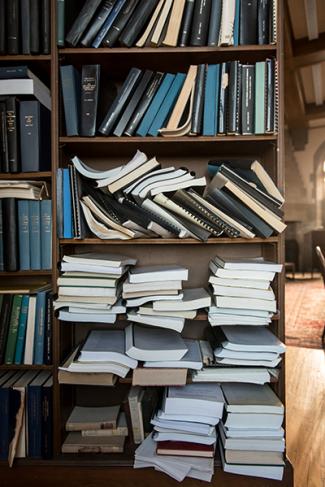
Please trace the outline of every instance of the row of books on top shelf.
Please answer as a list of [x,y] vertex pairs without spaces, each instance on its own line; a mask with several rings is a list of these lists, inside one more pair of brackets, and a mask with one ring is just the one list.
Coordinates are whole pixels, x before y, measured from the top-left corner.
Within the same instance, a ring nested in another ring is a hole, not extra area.
[[50,0],[41,0],[40,2],[36,0],[3,0],[0,5],[0,54],[23,54],[27,55],[32,54],[50,54]]
[[[188,135],[198,136],[275,134],[278,129],[278,83],[277,62],[274,58],[254,63],[246,64],[236,60],[217,64],[190,65],[187,73],[168,73],[154,72],[148,69],[131,68],[117,95],[115,86],[107,85],[100,90],[100,65],[83,65],[81,76],[73,65],[60,66],[65,119],[66,136],[94,136],[97,132],[101,135],[130,136],[155,136],[178,137]],[[103,90],[107,99],[110,94],[113,99],[104,118],[98,122],[97,107],[102,106]]]
[[48,196],[46,183],[37,181],[0,181],[0,271],[50,270],[52,266],[52,200],[40,198]]
[[162,46],[172,47],[197,46],[222,46],[254,44],[267,44],[276,42],[276,25],[277,11],[276,0],[255,0],[251,1],[243,0],[194,0],[87,0],[80,10],[67,34],[64,39],[64,4],[62,0],[57,2],[58,6],[58,20],[59,30],[58,45],[63,46],[65,40],[67,44],[75,47],[79,45],[86,47],[112,47],[117,44],[127,47]]
[[52,401],[53,379],[51,373],[46,371],[0,371],[0,378],[0,460],[6,460],[12,466],[15,458],[23,458],[27,457],[35,459],[39,458],[50,459],[53,455],[53,412]]
[[182,387],[168,386],[161,391],[151,388],[132,386],[122,404],[116,404],[112,406],[90,407],[74,406],[66,423],[66,430],[68,434],[62,446],[62,453],[74,453],[91,452],[114,453],[123,452],[127,436],[135,443],[140,445],[135,451],[134,469],[152,467],[182,482],[186,476],[210,482],[214,473],[214,458],[219,450],[223,468],[226,472],[281,480],[283,475],[285,440],[282,426],[284,415],[284,406],[269,385],[225,383],[221,385],[215,384],[189,384]]
[[43,282],[24,285],[19,286],[15,285],[4,288],[2,287],[0,291],[0,364],[11,365],[50,365],[52,362],[52,327],[53,297],[49,284]]
[[196,177],[194,173],[186,168],[162,167],[155,157],[149,159],[143,152],[137,151],[133,158],[126,164],[112,169],[98,171],[88,166],[75,156],[68,168],[57,170],[57,208],[58,222],[57,233],[59,238],[83,238],[90,233],[101,239],[164,238],[194,238],[205,242],[210,237],[226,236],[231,237],[254,238],[255,236],[267,238],[274,234],[283,232],[286,226],[282,220],[284,199],[269,175],[258,161],[233,159],[210,161],[208,165],[208,171],[212,177],[207,183],[206,177]]

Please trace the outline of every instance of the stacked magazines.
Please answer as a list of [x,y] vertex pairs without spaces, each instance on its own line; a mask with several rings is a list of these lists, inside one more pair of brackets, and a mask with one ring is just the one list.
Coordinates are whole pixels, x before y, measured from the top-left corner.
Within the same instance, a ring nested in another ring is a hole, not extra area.
[[99,171],[88,166],[75,156],[68,169],[59,169],[57,178],[58,234],[59,238],[84,238],[89,232],[101,239],[166,238],[193,238],[204,241],[211,237],[225,236],[233,238],[240,237],[247,238],[262,237],[267,238],[274,234],[283,232],[286,227],[282,220],[283,213],[281,209],[284,200],[274,183],[258,161],[237,161],[237,168],[217,160],[209,163],[209,172],[215,174],[208,184],[205,177],[198,177],[186,168],[163,167],[155,157],[149,158],[142,151],[138,151],[127,164],[111,169]]

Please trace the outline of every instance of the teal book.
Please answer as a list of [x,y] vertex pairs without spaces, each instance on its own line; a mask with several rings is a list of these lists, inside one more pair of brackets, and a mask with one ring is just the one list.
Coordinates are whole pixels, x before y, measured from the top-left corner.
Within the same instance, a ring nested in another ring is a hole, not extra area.
[[43,200],[40,202],[41,210],[41,269],[46,270],[51,269],[52,265],[52,200]]
[[20,270],[31,270],[30,253],[30,232],[29,209],[29,200],[18,200],[18,224],[19,246],[19,252]]
[[5,364],[10,365],[14,363],[16,345],[18,332],[19,320],[22,299],[22,295],[17,294],[13,296],[13,301],[11,310],[9,326],[6,346],[4,362]]
[[266,107],[265,102],[265,91],[266,69],[266,65],[265,61],[261,61],[256,63],[255,68],[255,104],[254,102],[255,110],[255,135],[264,134],[265,132]]
[[40,201],[29,201],[29,225],[30,247],[30,266],[31,270],[41,270],[41,248],[40,225]]
[[219,86],[220,68],[219,64],[213,64],[209,65],[208,64],[206,81],[205,87],[204,102],[203,125],[203,136],[215,136],[217,132],[217,120],[219,97]]
[[150,128],[156,115],[164,101],[165,98],[176,76],[173,74],[167,73],[164,78],[146,113],[143,118],[137,130],[136,135],[145,137],[147,135]]
[[69,169],[66,168],[62,170],[63,176],[63,238],[74,238],[73,229],[73,225],[72,204],[71,183],[70,178]]
[[14,362],[17,366],[23,363],[23,358],[26,332],[29,303],[29,295],[23,295],[21,304],[19,320],[18,326],[18,330]]
[[167,121],[176,102],[178,96],[180,92],[186,77],[186,74],[182,73],[178,73],[174,79],[166,96],[155,117],[152,123],[148,132],[148,135],[157,136],[159,132],[159,129],[164,128]]
[[239,44],[240,24],[240,15],[241,5],[240,7],[241,0],[235,0],[235,14],[234,21],[233,34],[234,46],[238,46]]
[[44,356],[45,334],[46,306],[46,301],[47,291],[42,291],[37,293],[36,300],[36,314],[35,325],[34,346],[34,350],[33,365],[40,365],[44,364]]

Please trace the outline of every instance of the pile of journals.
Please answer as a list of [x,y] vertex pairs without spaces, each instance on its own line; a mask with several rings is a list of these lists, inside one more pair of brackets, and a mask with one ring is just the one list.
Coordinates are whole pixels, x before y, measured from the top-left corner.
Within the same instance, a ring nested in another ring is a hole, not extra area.
[[210,263],[209,266],[211,273],[209,280],[214,295],[213,304],[209,309],[209,321],[212,326],[229,325],[268,325],[271,321],[273,315],[276,311],[276,301],[275,296],[270,284],[273,280],[276,273],[280,273],[282,269],[282,264],[267,261],[260,257],[249,259],[224,259],[217,255]]
[[136,259],[114,254],[84,253],[64,256],[61,263],[61,270],[63,273],[58,279],[58,298],[54,304],[54,308],[59,310],[59,319],[65,321],[84,322],[115,323],[117,314],[125,312],[125,308],[120,299],[122,291],[122,281],[129,267],[136,264]]
[[225,401],[226,416],[219,424],[219,448],[224,471],[238,474],[282,480],[284,466],[283,453],[285,448],[284,431],[281,426],[284,418],[284,407],[280,400],[268,385],[238,384],[231,383],[222,385]]
[[116,453],[123,452],[125,439],[128,435],[128,430],[125,413],[120,411],[120,405],[113,406],[89,407],[75,406],[72,411],[66,423],[66,430],[68,434],[62,446],[62,453],[92,453]]
[[165,388],[161,409],[156,412],[151,422],[154,426],[154,432],[144,440],[135,453],[134,468],[153,467],[157,470],[162,471],[181,482],[186,476],[207,481],[211,481],[214,470],[214,454],[217,437],[215,428],[223,414],[224,398],[220,386],[216,384],[190,384],[182,387],[169,387]]

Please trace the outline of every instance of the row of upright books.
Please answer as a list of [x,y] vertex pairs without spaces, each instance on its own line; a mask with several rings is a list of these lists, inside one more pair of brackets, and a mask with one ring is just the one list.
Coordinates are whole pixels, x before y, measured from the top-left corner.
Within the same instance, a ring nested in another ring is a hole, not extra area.
[[76,156],[68,168],[59,169],[57,175],[57,199],[58,233],[59,238],[83,238],[90,233],[101,239],[164,238],[193,238],[204,241],[211,237],[221,236],[251,238],[257,236],[266,238],[285,229],[282,207],[284,199],[272,180],[259,162],[251,160],[225,160],[209,161],[208,170],[212,177],[208,183],[206,177],[196,177],[195,173],[186,168],[162,167],[155,157],[148,159],[145,153],[138,151],[127,164],[112,169],[97,171],[83,162]]
[[103,105],[103,90],[106,97],[110,94],[114,97],[115,87],[110,85],[100,88],[100,65],[83,65],[81,76],[73,65],[61,66],[61,83],[64,105],[66,136],[93,136],[97,133],[106,136],[153,136],[178,137],[188,135],[198,136],[275,134],[278,130],[278,84],[277,61],[272,58],[259,62],[246,64],[236,60],[217,64],[203,64],[190,66],[187,73],[168,73],[154,72],[148,69],[131,68],[125,80],[110,105],[104,118],[98,122],[98,106]]
[[57,2],[58,14],[58,45],[63,46],[65,42],[74,47],[80,45],[84,47],[112,47],[116,45],[128,47],[149,47],[222,46],[258,44],[265,44],[276,43],[277,31],[277,9],[276,0],[140,0],[87,0],[77,14],[73,23],[66,35],[64,29],[65,9],[64,2],[60,0]]

